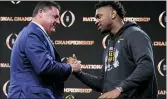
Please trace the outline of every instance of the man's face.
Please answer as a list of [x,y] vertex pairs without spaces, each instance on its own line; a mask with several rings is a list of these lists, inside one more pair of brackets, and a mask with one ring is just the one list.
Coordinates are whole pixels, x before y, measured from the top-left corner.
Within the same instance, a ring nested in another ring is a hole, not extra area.
[[43,27],[45,28],[45,29],[49,34],[53,32],[56,32],[56,25],[59,24],[60,24],[60,18],[59,11],[56,7],[52,7],[52,9],[48,9],[48,7],[45,11],[44,9],[42,14],[41,12],[42,20]]
[[111,31],[111,27],[112,21],[111,14],[112,8],[108,6],[104,6],[106,7],[101,7],[97,9],[96,10],[95,16],[96,18],[96,22],[95,23],[98,29],[101,33],[107,33]]

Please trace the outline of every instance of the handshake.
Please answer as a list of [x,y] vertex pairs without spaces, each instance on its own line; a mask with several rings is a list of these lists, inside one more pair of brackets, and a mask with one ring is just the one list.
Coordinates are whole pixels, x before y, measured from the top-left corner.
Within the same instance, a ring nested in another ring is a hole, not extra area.
[[73,56],[68,58],[67,59],[67,63],[71,65],[72,67],[72,71],[75,72],[80,72],[81,70],[81,61],[77,60],[76,56],[75,55],[74,53]]

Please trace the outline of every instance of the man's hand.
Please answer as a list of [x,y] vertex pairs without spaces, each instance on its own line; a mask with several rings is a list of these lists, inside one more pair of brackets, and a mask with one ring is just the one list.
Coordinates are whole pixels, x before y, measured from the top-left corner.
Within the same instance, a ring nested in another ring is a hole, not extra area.
[[118,98],[121,94],[119,90],[117,89],[113,89],[115,90],[112,90],[103,94],[98,98],[100,99],[113,99]]
[[73,56],[68,58],[67,61],[67,63],[71,65],[74,72],[78,72],[81,71],[81,66],[80,61],[78,61],[74,53]]
[[75,55],[75,54],[72,55],[74,56],[67,58],[67,63],[70,63],[68,64],[73,63],[76,61],[78,61],[80,63],[82,62],[78,60],[77,59]]
[[67,58],[67,62],[68,64],[72,64],[76,61],[78,61],[72,57],[68,57],[70,58]]

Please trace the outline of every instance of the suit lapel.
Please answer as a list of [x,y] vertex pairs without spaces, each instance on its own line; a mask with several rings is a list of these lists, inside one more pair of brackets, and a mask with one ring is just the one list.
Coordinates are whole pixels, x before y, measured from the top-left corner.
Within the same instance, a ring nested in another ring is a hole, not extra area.
[[60,58],[59,54],[58,54],[56,49],[54,45],[53,45],[51,40],[50,39],[50,38],[40,27],[32,22],[30,22],[29,25],[30,26],[33,28],[38,31],[38,29],[40,33],[41,32],[43,36],[44,36],[46,40],[49,45],[49,48],[51,52],[52,57],[56,60],[60,60]]
[[41,28],[40,29],[43,33],[49,44],[51,51],[52,55],[54,58],[56,60],[60,62],[61,60],[59,55],[57,51],[50,38]]
[[55,47],[50,38],[49,36],[48,38],[53,49],[55,53],[55,55],[54,55],[56,58],[56,60],[61,61],[60,57]]

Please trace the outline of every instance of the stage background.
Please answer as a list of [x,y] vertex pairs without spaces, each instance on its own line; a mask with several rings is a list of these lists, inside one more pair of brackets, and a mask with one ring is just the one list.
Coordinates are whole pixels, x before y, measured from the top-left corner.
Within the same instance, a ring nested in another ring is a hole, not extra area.
[[[94,75],[100,75],[100,70],[102,66],[102,54],[103,50],[102,41],[105,35],[100,34],[95,26],[94,21],[95,9],[93,9],[94,5],[96,1],[61,1],[57,2],[62,6],[61,15],[61,25],[57,28],[57,32],[50,36],[57,49],[61,57],[61,58],[71,56],[72,54],[76,54],[77,58],[81,60],[83,65],[83,70],[90,73]],[[159,99],[165,99],[166,93],[166,50],[165,52],[166,46],[166,33],[165,29],[166,25],[166,1],[136,1],[138,2],[130,1],[125,1],[123,2],[126,12],[127,12],[125,21],[130,20],[134,20],[140,25],[142,29],[148,33],[153,42],[153,46],[155,62],[155,66],[156,74],[158,81],[158,89]],[[36,1],[12,1],[14,2],[8,1],[1,1],[0,4],[0,99],[6,98],[6,94],[8,90],[9,81],[10,77],[10,56],[13,44],[19,32],[25,26],[30,22],[32,13],[34,8],[37,3]],[[78,80],[73,76],[70,76],[70,77],[65,83],[65,95],[66,99],[97,99],[100,95],[100,93],[95,91],[88,87]]]

